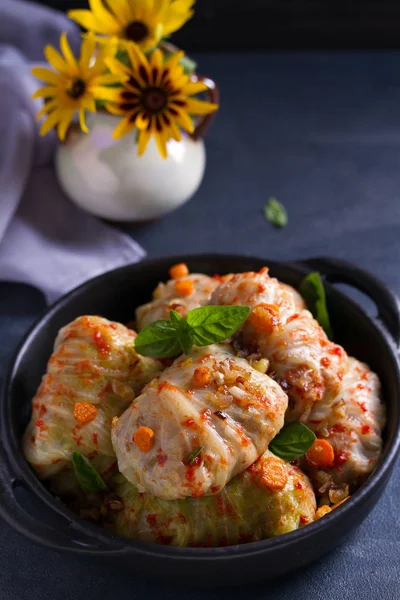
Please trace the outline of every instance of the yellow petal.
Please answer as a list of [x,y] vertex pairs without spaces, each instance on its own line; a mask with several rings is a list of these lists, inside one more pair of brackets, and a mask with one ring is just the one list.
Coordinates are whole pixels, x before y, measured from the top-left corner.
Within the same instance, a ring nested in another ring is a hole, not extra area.
[[153,8],[154,12],[159,13],[164,13],[163,16],[169,7],[171,3],[171,0],[153,0]]
[[36,115],[36,120],[39,121],[45,114],[50,113],[52,112],[57,105],[57,101],[56,100],[52,100],[52,101],[44,103],[44,104],[41,109],[40,109]]
[[61,141],[64,141],[67,132],[73,117],[74,112],[68,111],[70,112],[63,112],[62,118],[58,124],[57,128],[57,132],[58,136]]
[[181,133],[175,122],[171,120],[170,126],[171,136],[177,141],[181,141],[182,137]]
[[112,59],[114,55],[118,48],[118,46],[113,43],[106,43],[102,45],[99,51],[96,56],[94,64],[90,67],[88,75],[89,78],[93,78],[104,74],[107,69],[106,59]]
[[146,130],[149,124],[149,118],[142,113],[137,117],[136,122],[136,127],[140,130]]
[[44,53],[47,60],[53,68],[57,70],[62,72],[68,70],[68,65],[58,51],[54,47],[50,45],[46,45],[44,49]]
[[127,112],[125,109],[121,109],[118,105],[112,104],[106,104],[106,106],[105,107],[108,112],[117,116],[124,116],[128,113]]
[[116,88],[97,86],[95,86],[90,89],[92,95],[99,100],[106,100],[112,102],[121,102],[121,93],[124,89],[120,87]]
[[32,94],[31,98],[32,100],[40,98],[44,98],[53,97],[56,95],[56,88],[52,86],[45,86],[38,89]]
[[165,36],[170,34],[176,31],[182,27],[194,14],[192,10],[186,6],[175,0],[171,5],[165,17],[165,20],[163,26],[163,35]]
[[106,74],[97,76],[92,80],[91,84],[94,85],[98,86],[120,83],[127,81],[130,78],[126,75],[120,75],[109,73]]
[[179,75],[173,74],[170,78],[172,88],[176,90],[180,90],[187,85],[188,81],[187,75],[183,74]]
[[57,109],[52,112],[48,116],[42,124],[40,130],[40,135],[43,136],[47,134],[59,121],[61,117],[60,113]]
[[219,108],[218,104],[215,104],[195,99],[189,97],[186,102],[187,102],[187,110],[190,114],[199,115],[203,115],[211,113],[215,111]]
[[69,66],[76,70],[77,66],[77,63],[74,54],[73,54],[68,41],[67,36],[65,32],[63,32],[60,39],[60,47],[65,59]]
[[83,9],[78,9],[76,10],[72,10],[68,12],[68,16],[84,28],[91,31],[106,35],[115,35],[119,31],[119,27],[116,22],[114,26],[102,24],[89,10]]
[[163,55],[160,50],[156,49],[152,54],[150,60],[150,64],[152,75],[152,79],[153,85],[158,86],[160,85],[163,73],[164,72],[163,67]]
[[96,112],[96,104],[94,98],[90,96],[85,96],[87,97],[84,97],[81,104],[82,106],[82,108],[86,109],[92,112]]
[[178,111],[178,115],[173,117],[180,126],[186,131],[190,134],[194,132],[194,124],[191,118],[190,118],[186,112],[182,111]]
[[85,113],[84,109],[80,109],[79,114],[79,121],[81,129],[84,133],[88,133],[89,131],[85,121]]
[[149,69],[149,65],[147,60],[145,56],[140,49],[136,44],[131,43],[127,45],[127,50],[130,62],[134,70],[137,71],[142,65],[146,69],[146,73]]
[[148,13],[150,8],[153,12],[153,1],[155,0],[128,0],[131,9],[135,20],[137,19],[138,15],[140,15],[147,11]]
[[32,74],[37,78],[47,83],[54,84],[54,85],[58,83],[60,76],[60,75],[49,69],[41,67],[33,67],[31,70]]
[[157,49],[152,52],[150,59],[150,65],[153,67],[162,69],[161,68],[163,64],[163,56],[162,52],[158,49]]
[[180,91],[182,95],[189,96],[194,95],[204,91],[207,90],[207,86],[205,83],[198,81],[200,82],[190,82],[183,86],[182,87]]
[[115,59],[109,58],[105,58],[105,62],[107,66],[113,74],[118,75],[126,76],[129,78],[130,74],[131,76],[131,71],[128,67],[124,65],[119,61]]
[[182,51],[178,51],[170,56],[166,61],[164,64],[164,67],[170,69],[175,69],[180,61],[183,57],[185,53]]
[[122,137],[134,129],[135,125],[135,124],[134,120],[132,123],[128,117],[123,119],[122,119],[115,129],[112,136],[114,139],[118,139]]
[[118,23],[112,14],[105,6],[102,0],[89,0],[89,5],[91,9],[97,20],[103,24],[112,28],[118,27]]
[[68,17],[76,22],[84,28],[90,30],[95,30],[95,21],[94,16],[89,10],[85,9],[74,9],[67,12]]
[[121,23],[119,24],[125,25],[133,19],[133,15],[127,0],[112,0],[109,5],[113,13],[115,18]]
[[161,155],[164,159],[166,159],[168,155],[167,151],[166,142],[166,138],[164,132],[155,132],[154,134],[158,149]]
[[88,69],[91,61],[94,55],[96,47],[94,36],[90,34],[84,38],[82,42],[80,55],[79,62],[80,67],[84,69]]
[[151,135],[151,131],[143,130],[145,131],[140,131],[139,135],[138,144],[138,155],[141,156],[145,151],[149,141]]

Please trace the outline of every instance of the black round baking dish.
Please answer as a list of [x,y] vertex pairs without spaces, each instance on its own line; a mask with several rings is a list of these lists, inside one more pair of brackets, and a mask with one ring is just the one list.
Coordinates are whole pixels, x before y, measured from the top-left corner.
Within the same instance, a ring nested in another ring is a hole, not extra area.
[[[400,380],[398,350],[400,335],[400,313],[398,299],[387,287],[365,271],[342,261],[331,259],[316,259],[302,262],[276,263],[263,259],[228,255],[191,255],[151,260],[117,269],[87,282],[57,302],[33,327],[19,349],[6,381],[1,407],[0,483],[0,513],[8,523],[31,540],[58,551],[68,551],[125,566],[131,570],[147,575],[189,580],[194,584],[237,584],[275,576],[300,568],[323,555],[343,541],[367,516],[385,489],[400,446]],[[60,327],[82,314],[97,314],[122,322],[132,320],[136,306],[147,301],[157,282],[168,278],[168,268],[175,262],[186,262],[192,272],[203,272],[209,274],[258,270],[267,263],[270,267],[271,274],[296,287],[309,270],[318,270],[326,280],[327,299],[336,341],[343,345],[349,353],[368,363],[380,375],[387,409],[387,421],[384,450],[376,470],[350,500],[322,519],[294,532],[265,541],[221,548],[175,548],[130,541],[113,536],[96,526],[79,519],[49,493],[32,472],[20,451],[20,439],[29,417],[30,403],[46,367],[56,335]],[[378,310],[378,317],[368,316],[356,303],[333,286],[335,282],[347,283],[361,291],[372,299]],[[31,501],[21,503],[21,488]],[[34,512],[29,504],[40,505]]]

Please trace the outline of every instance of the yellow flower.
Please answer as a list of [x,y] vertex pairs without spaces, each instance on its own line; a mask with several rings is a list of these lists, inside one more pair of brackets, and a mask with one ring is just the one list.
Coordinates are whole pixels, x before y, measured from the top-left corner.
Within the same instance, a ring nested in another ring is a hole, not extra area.
[[105,36],[117,38],[123,46],[128,42],[132,41],[140,46],[144,51],[155,47],[162,37],[166,36],[181,28],[186,21],[190,19],[193,14],[192,8],[195,0],[109,0],[106,5],[103,0],[89,0],[90,10],[72,10],[67,13],[69,17],[91,32]]
[[178,52],[170,56],[163,63],[163,54],[159,49],[154,50],[148,60],[135,44],[130,44],[127,49],[130,62],[130,67],[114,59],[107,59],[106,62],[111,72],[124,79],[123,87],[115,90],[114,104],[107,104],[106,108],[112,113],[123,117],[114,132],[113,137],[118,139],[131,131],[136,127],[139,131],[138,146],[138,154],[143,155],[152,134],[154,136],[161,154],[165,159],[167,155],[166,142],[171,138],[180,141],[181,137],[180,128],[192,134],[194,130],[194,123],[189,115],[205,115],[217,110],[218,105],[190,97],[208,88],[204,83],[191,81],[189,76],[184,73],[183,68],[179,63],[184,53]]
[[94,56],[96,48],[94,39],[92,35],[83,41],[78,61],[71,50],[65,33],[62,33],[60,41],[61,55],[55,48],[49,45],[45,47],[44,52],[47,59],[54,70],[36,66],[32,70],[33,75],[47,84],[40,88],[33,94],[32,99],[44,98],[45,102],[43,107],[37,114],[38,121],[44,114],[48,116],[41,125],[40,134],[45,135],[52,127],[57,127],[57,132],[60,139],[64,140],[67,131],[75,112],[79,111],[80,125],[83,131],[88,132],[85,122],[85,110],[96,112],[95,100],[110,100],[113,96],[113,88],[104,87],[105,85],[121,82],[121,77],[110,74],[105,74],[106,67],[105,58],[110,56],[110,49],[105,46]]

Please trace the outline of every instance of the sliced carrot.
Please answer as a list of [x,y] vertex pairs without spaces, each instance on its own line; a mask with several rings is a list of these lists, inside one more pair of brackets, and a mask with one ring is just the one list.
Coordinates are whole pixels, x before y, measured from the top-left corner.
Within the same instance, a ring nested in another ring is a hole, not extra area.
[[306,454],[306,458],[310,465],[321,468],[330,467],[332,466],[335,458],[334,453],[333,447],[327,440],[323,439],[316,439],[311,447]]
[[329,513],[331,512],[332,508],[327,505],[322,505],[324,506],[319,507],[316,512],[315,515],[315,520],[317,520]]
[[194,291],[194,285],[192,281],[188,280],[177,280],[175,284],[175,286],[177,293],[181,296],[187,296],[191,295]]
[[195,369],[193,376],[193,382],[196,387],[205,387],[209,385],[211,383],[212,379],[212,375],[211,370],[207,367],[199,367]]
[[282,490],[286,485],[288,481],[288,475],[286,470],[284,466],[281,461],[277,458],[271,457],[267,457],[262,463],[262,468],[261,483],[270,490],[275,491]]
[[155,437],[154,431],[150,428],[143,426],[136,430],[133,436],[133,440],[142,452],[149,452],[153,448],[154,444],[154,435]]
[[85,402],[76,402],[74,406],[74,415],[75,419],[81,423],[85,424],[90,422],[96,418],[98,411],[97,407],[91,403]]
[[252,311],[249,317],[249,322],[258,332],[262,332],[270,334],[276,329],[281,328],[280,313],[278,306],[271,304],[258,304]]
[[169,274],[172,279],[177,279],[181,277],[185,276],[189,274],[189,270],[186,264],[184,263],[180,263],[172,266],[169,270]]

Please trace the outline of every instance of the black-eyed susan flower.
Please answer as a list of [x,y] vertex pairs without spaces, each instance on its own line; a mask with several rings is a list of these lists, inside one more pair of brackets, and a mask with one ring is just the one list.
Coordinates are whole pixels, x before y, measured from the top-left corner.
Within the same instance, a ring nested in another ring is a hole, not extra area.
[[119,83],[122,75],[116,76],[106,72],[105,58],[110,56],[110,48],[105,46],[95,55],[96,46],[92,35],[85,39],[82,43],[79,59],[76,59],[69,45],[66,34],[62,33],[60,41],[61,54],[51,45],[46,46],[44,52],[48,62],[53,68],[34,67],[32,71],[33,75],[47,84],[40,88],[33,94],[32,98],[44,98],[44,105],[37,115],[37,120],[47,115],[40,129],[40,134],[44,135],[51,129],[56,127],[59,138],[63,140],[74,115],[78,110],[81,129],[86,132],[85,114],[86,110],[94,112],[96,109],[95,100],[103,100],[108,101],[114,97],[113,88],[105,87],[109,84]]
[[147,58],[135,44],[130,44],[127,48],[130,65],[125,65],[114,59],[107,59],[106,63],[112,73],[124,80],[122,88],[115,89],[114,103],[106,106],[108,111],[123,118],[114,131],[113,138],[119,138],[136,128],[139,130],[138,143],[138,155],[143,154],[153,134],[162,157],[167,158],[167,141],[172,138],[181,141],[181,128],[190,134],[194,132],[194,123],[190,115],[205,115],[217,110],[218,105],[192,97],[208,88],[204,83],[191,81],[189,75],[185,74],[183,68],[179,63],[183,56],[184,52],[176,52],[165,60],[161,51],[157,49]]
[[79,9],[69,11],[68,16],[89,31],[102,36],[117,38],[122,45],[130,41],[135,43],[145,50],[154,48],[162,38],[178,30],[193,14],[193,5],[196,0],[112,0],[106,4],[101,0],[89,0],[90,10]]

